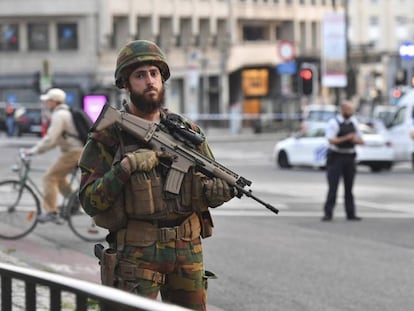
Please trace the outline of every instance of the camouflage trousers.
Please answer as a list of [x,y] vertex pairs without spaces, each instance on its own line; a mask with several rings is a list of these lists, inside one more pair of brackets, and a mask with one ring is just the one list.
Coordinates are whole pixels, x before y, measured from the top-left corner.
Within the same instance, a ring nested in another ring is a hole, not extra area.
[[140,247],[136,247],[126,246],[120,257],[119,266],[132,264],[139,268],[158,272],[165,275],[164,283],[145,279],[126,279],[119,275],[118,278],[117,288],[149,298],[156,299],[159,292],[164,302],[175,304],[194,310],[206,311],[206,295],[207,281],[204,277],[203,257],[201,239],[197,238],[191,241],[186,241],[180,240],[165,242],[157,242],[150,246]]

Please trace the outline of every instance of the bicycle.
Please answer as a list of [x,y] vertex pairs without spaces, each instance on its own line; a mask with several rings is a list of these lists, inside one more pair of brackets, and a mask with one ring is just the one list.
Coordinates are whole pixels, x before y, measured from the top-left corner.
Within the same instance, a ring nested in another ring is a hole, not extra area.
[[[31,167],[31,156],[26,155],[22,148],[19,152],[19,163],[12,166],[12,170],[18,175],[18,179],[9,179],[0,181],[0,238],[12,240],[21,238],[33,231],[38,223],[38,217],[41,213],[41,198],[43,198],[43,193],[30,176],[30,172],[35,171],[39,172],[42,170]],[[103,241],[108,233],[106,229],[96,226],[93,220],[83,209],[80,204],[78,197],[79,186],[76,190],[64,198],[60,209],[59,222],[54,222],[62,225],[62,221],[66,221],[75,235],[88,242],[94,242]],[[76,182],[79,183],[79,168],[75,167],[70,176],[69,186],[75,186]]]

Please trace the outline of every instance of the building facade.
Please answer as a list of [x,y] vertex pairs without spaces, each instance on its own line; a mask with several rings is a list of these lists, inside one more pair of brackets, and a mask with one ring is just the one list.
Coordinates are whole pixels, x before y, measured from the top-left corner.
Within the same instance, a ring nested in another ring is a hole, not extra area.
[[0,1],[0,101],[7,101],[32,104],[38,104],[38,96],[40,89],[48,88],[52,84],[64,88],[68,91],[68,101],[79,104],[84,93],[89,91],[94,87],[96,70],[99,65],[100,42],[98,42],[96,34],[100,31],[100,1],[22,1]]
[[412,86],[411,78],[414,74],[414,61],[410,59],[402,59],[399,53],[400,47],[409,41],[411,46],[414,41],[414,2],[407,0],[363,0],[357,1],[347,0],[349,21],[348,33],[350,45],[350,65],[356,69],[358,94],[361,100],[369,102],[378,99],[380,103],[388,104],[391,100],[391,91],[398,86]]
[[[0,101],[37,102],[39,92],[52,85],[67,90],[71,104],[81,106],[83,95],[104,93],[111,102],[117,102],[124,94],[115,89],[113,76],[117,53],[124,44],[133,39],[147,39],[156,41],[166,53],[171,67],[172,77],[167,83],[167,105],[173,110],[200,118],[204,115],[226,114],[235,106],[246,114],[285,112],[298,107],[289,105],[291,100],[297,101],[298,94],[296,78],[297,69],[301,62],[319,63],[321,39],[321,21],[324,14],[332,10],[332,1],[324,0],[155,0],[151,1],[129,0],[24,0],[1,0],[0,5]],[[278,66],[285,63],[287,59],[280,50],[281,44],[287,42],[292,46],[294,66],[288,73],[278,71]]]

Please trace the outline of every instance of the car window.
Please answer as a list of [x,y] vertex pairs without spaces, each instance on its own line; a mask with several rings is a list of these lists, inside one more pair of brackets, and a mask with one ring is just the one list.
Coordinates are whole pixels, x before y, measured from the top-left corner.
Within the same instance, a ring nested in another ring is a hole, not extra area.
[[335,111],[320,110],[316,110],[314,111],[309,111],[308,117],[307,120],[310,121],[327,121],[335,116]]
[[325,129],[321,128],[312,128],[307,131],[305,135],[307,137],[324,137],[325,135]]
[[392,122],[392,126],[403,124],[405,118],[406,108],[407,107],[401,107],[396,113]]

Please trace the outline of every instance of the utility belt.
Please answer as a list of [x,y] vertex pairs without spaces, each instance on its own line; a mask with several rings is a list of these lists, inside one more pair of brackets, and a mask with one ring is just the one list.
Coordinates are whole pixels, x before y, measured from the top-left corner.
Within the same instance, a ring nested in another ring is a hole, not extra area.
[[334,154],[345,155],[351,155],[356,153],[356,152],[355,148],[329,148],[328,151]]
[[117,249],[122,250],[125,245],[132,246],[149,246],[157,242],[161,242],[163,243],[178,240],[190,241],[199,237],[201,233],[201,226],[200,221],[196,214],[192,213],[191,215],[185,218],[181,218],[176,220],[168,220],[164,221],[160,220],[153,220],[149,221],[145,220],[141,220],[129,219],[125,228],[118,231],[117,234]]

